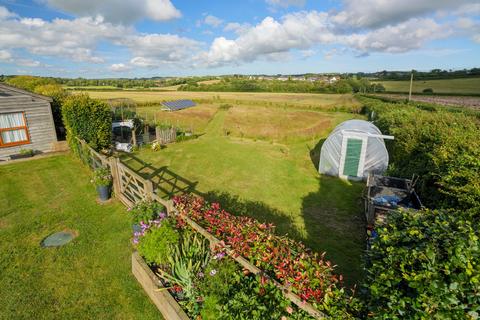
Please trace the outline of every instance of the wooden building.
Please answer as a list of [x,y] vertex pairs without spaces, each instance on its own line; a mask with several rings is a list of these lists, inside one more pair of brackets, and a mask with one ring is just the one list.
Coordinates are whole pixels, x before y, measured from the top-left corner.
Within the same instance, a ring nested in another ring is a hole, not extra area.
[[8,158],[17,154],[23,149],[28,149],[32,150],[36,153],[42,153],[52,151],[57,140],[50,102],[52,102],[51,98],[26,91],[0,83],[0,158]]

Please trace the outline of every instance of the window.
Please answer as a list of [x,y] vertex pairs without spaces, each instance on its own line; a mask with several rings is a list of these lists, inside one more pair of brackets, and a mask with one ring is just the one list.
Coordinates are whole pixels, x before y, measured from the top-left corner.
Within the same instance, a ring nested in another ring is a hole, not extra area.
[[30,143],[27,126],[26,125],[25,117],[23,112],[16,113],[8,113],[0,114],[0,147],[7,147],[19,145],[26,144]]

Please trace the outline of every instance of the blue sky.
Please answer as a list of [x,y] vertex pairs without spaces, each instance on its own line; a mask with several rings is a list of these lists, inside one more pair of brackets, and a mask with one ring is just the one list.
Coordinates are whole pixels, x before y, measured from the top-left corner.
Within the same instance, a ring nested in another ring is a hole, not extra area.
[[233,74],[291,74],[311,72],[347,72],[393,70],[463,69],[479,66],[480,48],[480,2],[476,0],[347,0],[340,1],[284,0],[221,0],[211,1],[183,0],[0,0],[0,73],[71,77],[135,77]]

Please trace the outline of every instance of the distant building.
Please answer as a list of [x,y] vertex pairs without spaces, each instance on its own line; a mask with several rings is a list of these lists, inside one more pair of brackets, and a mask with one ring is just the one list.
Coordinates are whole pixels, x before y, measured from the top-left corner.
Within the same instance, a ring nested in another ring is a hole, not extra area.
[[12,156],[18,154],[21,149],[30,149],[37,153],[49,152],[54,150],[57,139],[50,102],[52,102],[51,98],[23,90],[0,83],[0,157],[3,158]]

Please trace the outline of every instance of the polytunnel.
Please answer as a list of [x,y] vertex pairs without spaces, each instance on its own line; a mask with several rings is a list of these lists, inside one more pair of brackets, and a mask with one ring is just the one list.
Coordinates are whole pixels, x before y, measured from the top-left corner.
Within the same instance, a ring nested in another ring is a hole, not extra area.
[[319,168],[319,173],[350,179],[359,180],[367,177],[370,172],[377,174],[381,174],[388,168],[389,156],[385,144],[384,139],[393,139],[393,136],[382,135],[381,131],[372,123],[364,120],[348,120],[338,125],[331,133],[325,141],[321,149]]

